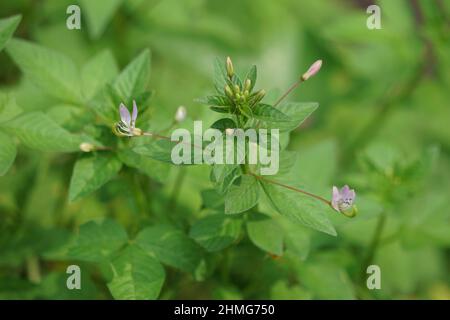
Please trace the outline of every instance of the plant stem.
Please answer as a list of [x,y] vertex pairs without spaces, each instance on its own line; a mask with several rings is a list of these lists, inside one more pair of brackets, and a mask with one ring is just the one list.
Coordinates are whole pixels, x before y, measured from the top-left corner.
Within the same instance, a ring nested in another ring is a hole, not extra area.
[[273,107],[275,107],[283,100],[298,86],[304,81],[301,77],[299,80],[298,80],[288,88],[288,90],[274,103]]
[[385,212],[382,212],[378,218],[377,224],[370,244],[366,258],[364,259],[361,267],[361,271],[362,279],[365,279],[366,275],[366,268],[372,263],[379,245],[386,220],[386,216]]
[[195,147],[193,148],[198,148],[203,150],[204,149],[200,146],[196,145],[192,143],[188,143],[183,141],[172,141],[172,139],[170,137],[157,134],[149,132],[144,132],[143,131],[142,136],[147,136],[170,141],[176,144],[181,143],[191,146]]
[[26,266],[27,276],[29,281],[35,284],[40,283],[41,279],[40,263],[38,257],[34,255],[32,255],[26,259]]
[[280,186],[296,192],[298,192],[314,198],[330,206],[331,207],[332,206],[331,201],[328,200],[322,197],[303,190],[287,185],[284,184],[276,181],[267,179],[253,173],[249,172],[248,174],[254,176],[255,178],[265,182]]

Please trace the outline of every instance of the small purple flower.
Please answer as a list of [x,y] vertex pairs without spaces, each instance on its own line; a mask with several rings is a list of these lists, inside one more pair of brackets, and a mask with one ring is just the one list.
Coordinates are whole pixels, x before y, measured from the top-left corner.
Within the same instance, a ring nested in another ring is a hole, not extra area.
[[332,194],[332,198],[331,205],[336,211],[340,212],[349,217],[355,216],[357,212],[357,209],[354,203],[356,195],[355,191],[352,188],[351,190],[347,184],[339,190],[336,186],[333,186]]
[[126,106],[122,102],[119,107],[120,122],[116,123],[114,130],[115,133],[120,136],[137,136],[142,134],[142,131],[138,128],[135,127],[136,120],[138,115],[138,109],[135,101],[133,99],[133,104],[132,115]]

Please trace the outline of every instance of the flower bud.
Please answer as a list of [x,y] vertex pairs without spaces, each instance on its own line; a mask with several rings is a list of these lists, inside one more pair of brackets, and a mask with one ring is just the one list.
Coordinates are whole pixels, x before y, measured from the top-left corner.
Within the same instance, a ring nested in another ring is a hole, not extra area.
[[185,120],[187,115],[187,111],[185,107],[183,106],[179,106],[176,111],[175,116],[175,121],[177,122],[181,122]]
[[95,150],[95,146],[93,144],[86,142],[84,142],[80,144],[79,147],[82,152],[91,152]]
[[251,81],[250,79],[246,79],[244,85],[244,91],[249,91],[251,86]]
[[230,79],[232,78],[234,74],[234,70],[232,62],[230,57],[227,57],[226,62],[226,68],[227,74]]
[[232,90],[231,89],[229,86],[230,85],[226,85],[224,89],[225,93],[228,97],[228,98],[233,99],[234,99]]
[[301,80],[304,81],[305,81],[316,74],[320,69],[322,64],[322,60],[317,60],[317,61],[313,63],[307,71],[301,76]]
[[358,210],[356,206],[357,205],[353,205],[351,208],[345,209],[341,211],[341,213],[350,218],[352,218],[356,216],[358,212]]
[[143,131],[139,128],[132,128],[132,132],[131,132],[133,136],[139,136],[143,135]]
[[236,93],[240,93],[240,87],[238,85],[234,85],[233,89],[234,87],[234,92]]

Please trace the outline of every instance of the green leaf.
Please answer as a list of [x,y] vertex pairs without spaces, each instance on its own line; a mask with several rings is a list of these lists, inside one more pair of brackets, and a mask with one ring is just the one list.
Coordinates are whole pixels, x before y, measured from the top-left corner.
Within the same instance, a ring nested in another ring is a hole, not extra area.
[[260,182],[263,188],[265,193],[271,202],[274,208],[281,214],[285,216],[293,222],[302,224],[313,229],[335,236],[337,235],[336,231],[325,213],[331,212],[331,209],[320,201],[281,187],[265,182]]
[[215,209],[222,208],[221,212],[222,210],[223,212],[224,204],[224,200],[222,196],[214,189],[206,189],[201,192],[202,202],[202,208],[206,208]]
[[58,125],[50,118],[41,112],[30,112],[19,116],[13,120],[3,124],[3,127],[11,133],[15,135],[28,147],[45,151],[54,151],[67,152],[79,150],[79,146],[82,141],[80,137],[72,134]]
[[124,164],[128,166],[136,169],[154,179],[157,181],[162,182],[166,181],[168,175],[171,168],[169,164],[160,161],[145,157],[136,153],[131,150],[120,150],[118,154],[119,158]]
[[211,125],[211,129],[212,128],[216,129],[222,132],[225,132],[226,129],[231,128],[233,129],[238,127],[237,126],[233,119],[227,118],[223,118],[218,120]]
[[114,15],[118,9],[122,2],[122,0],[98,0],[94,1],[86,0],[81,0],[82,13],[86,12],[86,18],[89,29],[89,33],[92,39],[96,39],[100,37],[103,33],[107,25]]
[[189,236],[193,239],[209,252],[219,251],[227,247],[233,243],[238,239],[241,230],[242,220],[235,217],[226,216],[222,214],[214,214],[205,217],[195,222],[190,231]]
[[153,255],[160,261],[170,266],[189,272],[194,272],[200,263],[203,256],[203,251],[194,241],[181,231],[169,225],[158,225],[146,228],[141,231],[134,242],[148,253]]
[[252,66],[248,72],[247,73],[245,77],[245,79],[247,79],[251,80],[251,85],[249,91],[249,92],[253,92],[252,91],[256,83],[257,75],[257,67],[254,65],[252,65]]
[[291,254],[301,259],[302,261],[306,259],[309,253],[310,245],[310,236],[305,227],[296,223],[292,223],[289,219],[282,217],[280,224],[284,236],[285,252],[286,256],[287,255]]
[[241,172],[237,165],[231,164],[214,164],[212,168],[211,175],[212,180],[218,193],[222,194],[226,193],[236,179],[240,176]]
[[274,300],[311,300],[311,294],[303,288],[301,286],[293,284],[289,284],[289,280],[279,280],[272,286],[270,298]]
[[259,185],[255,177],[246,175],[242,176],[239,182],[232,185],[229,190],[225,197],[225,214],[235,214],[243,212],[249,210],[257,204],[259,197]]
[[227,73],[225,64],[224,60],[220,59],[221,58],[216,57],[214,63],[214,84],[218,92],[221,93],[223,92],[226,84]]
[[110,257],[115,252],[127,243],[128,237],[126,232],[121,225],[110,219],[105,219],[101,221],[90,221],[80,226],[78,237],[74,246],[69,249],[69,256],[80,260],[92,262],[99,262],[104,261]]
[[130,245],[124,249],[112,260],[111,265],[113,275],[112,280],[108,283],[108,287],[112,295],[115,299],[126,300],[144,300],[155,299],[158,297],[165,279],[165,271],[161,264],[153,257],[148,254],[143,250],[135,245]]
[[112,82],[118,74],[118,68],[115,60],[110,50],[103,50],[88,61],[83,67],[81,71],[82,86],[83,94],[86,99],[90,99],[96,94],[108,83]]
[[20,22],[22,17],[21,15],[16,15],[11,17],[0,19],[0,52],[4,48],[8,41],[10,39]]
[[69,201],[74,201],[89,194],[98,189],[114,177],[120,170],[122,165],[115,155],[104,152],[103,152],[81,157],[75,164],[70,183],[69,192]]
[[293,130],[302,124],[318,107],[318,103],[314,102],[298,103],[300,102],[287,102],[289,103],[284,103],[277,107],[277,109],[287,115],[290,121],[279,124],[280,131],[289,131]]
[[149,157],[156,160],[166,162],[172,163],[171,155],[173,147],[178,143],[163,139],[161,140],[155,140],[145,144],[139,145],[133,148],[133,151],[138,154]]
[[281,111],[269,105],[265,104],[257,104],[253,109],[253,117],[259,120],[267,121],[272,122],[286,122],[290,121],[290,118],[285,114]]
[[150,76],[150,50],[146,49],[138,56],[131,62],[125,68],[116,79],[114,83],[114,88],[117,92],[124,103],[130,104],[132,99],[146,91],[146,87]]
[[299,277],[302,281],[303,285],[312,293],[314,299],[330,299],[334,300],[341,299],[355,299],[355,293],[351,282],[348,276],[344,270],[332,264],[318,262],[316,263],[304,264],[300,265],[299,272]]
[[78,103],[82,102],[82,98],[80,84],[81,82],[77,67],[69,58],[60,53],[30,42],[23,40],[11,39],[7,46],[7,51],[11,57],[17,64],[25,75],[26,75],[38,86],[51,95],[66,102]]
[[262,214],[257,213],[255,214],[251,214],[249,219],[246,224],[248,235],[250,239],[255,245],[261,249],[277,256],[281,256],[283,253],[283,233],[281,228],[275,220],[267,216]]
[[12,138],[5,134],[1,132],[0,133],[0,176],[3,176],[9,169],[13,163],[16,156],[16,146]]
[[0,92],[0,123],[6,122],[11,120],[18,116],[22,111],[20,107],[16,104],[16,100],[13,94],[11,93],[4,93]]

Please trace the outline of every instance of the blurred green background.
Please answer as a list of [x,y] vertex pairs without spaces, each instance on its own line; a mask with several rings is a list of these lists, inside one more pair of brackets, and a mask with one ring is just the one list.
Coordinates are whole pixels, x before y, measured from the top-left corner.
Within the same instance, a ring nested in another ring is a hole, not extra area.
[[[80,67],[101,50],[109,48],[121,69],[146,47],[152,52],[150,88],[154,94],[149,103],[151,129],[160,130],[169,127],[177,106],[186,105],[190,119],[214,120],[218,115],[193,100],[213,92],[212,78],[214,57],[231,56],[237,70],[245,70],[251,63],[258,66],[257,89],[264,88],[273,96],[282,92],[319,57],[324,63],[319,74],[298,88],[288,99],[295,101],[318,101],[321,107],[292,135],[288,149],[300,151],[304,179],[312,186],[324,182],[329,186],[348,184],[356,189],[359,197],[371,199],[371,206],[360,208],[360,215],[354,219],[331,217],[338,231],[336,238],[310,231],[309,255],[304,260],[287,256],[274,259],[251,244],[246,236],[237,244],[211,257],[214,267],[205,275],[185,273],[169,268],[160,299],[178,298],[349,299],[449,299],[450,200],[450,125],[450,1],[401,0],[375,1],[381,8],[381,30],[369,30],[366,26],[368,1],[240,0],[187,0],[33,1],[18,0],[0,2],[0,18],[22,13],[22,20],[13,37],[27,39],[66,54]],[[210,186],[208,170],[202,167],[162,169],[147,176],[127,168],[95,193],[70,204],[67,199],[68,187],[76,154],[46,153],[19,146],[18,156],[9,172],[0,178],[0,299],[112,298],[105,284],[104,266],[80,263],[83,271],[83,290],[76,292],[65,289],[65,267],[74,262],[63,253],[81,224],[99,217],[112,217],[134,235],[146,222],[176,220],[179,226],[187,229],[201,213],[201,192]],[[62,106],[25,77],[4,49],[0,54],[0,98],[12,97],[23,111],[42,110],[73,131],[78,131],[85,115],[84,106]],[[382,290],[365,289],[364,262],[380,265],[382,272]],[[66,6],[77,3],[81,6],[82,30],[66,29]]]

